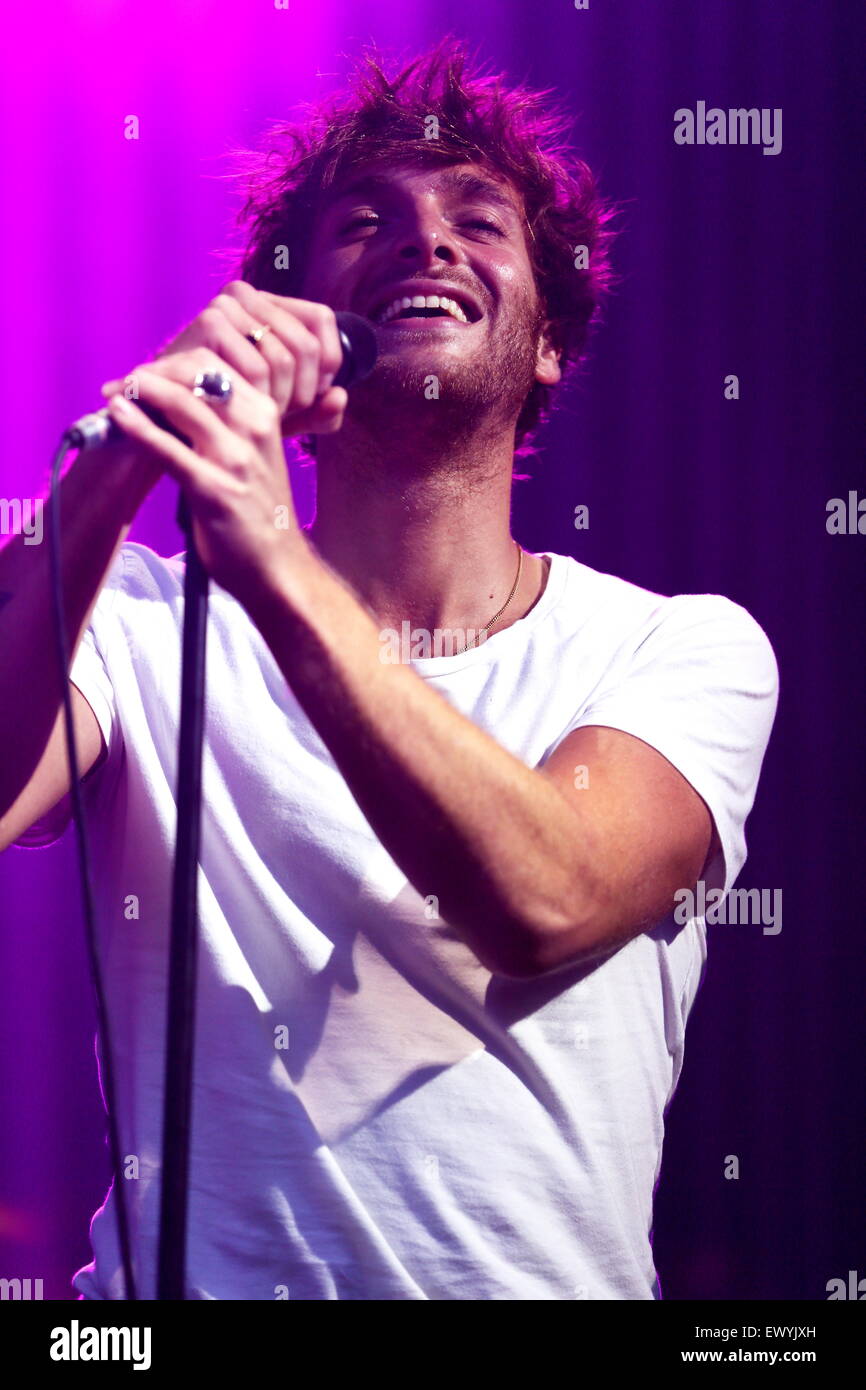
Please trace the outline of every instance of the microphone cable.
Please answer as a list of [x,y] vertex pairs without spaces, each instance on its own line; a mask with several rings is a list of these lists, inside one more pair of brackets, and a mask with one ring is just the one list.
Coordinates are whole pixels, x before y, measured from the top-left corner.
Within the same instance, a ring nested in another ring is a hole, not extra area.
[[[107,1003],[97,945],[88,835],[79,780],[79,764],[69,683],[69,647],[64,618],[61,553],[60,470],[69,448],[85,449],[104,442],[120,431],[105,407],[80,419],[63,433],[51,470],[49,488],[49,552],[52,604],[70,774],[70,791],[75,829],[89,967],[94,993],[99,1033],[103,1043],[103,1090],[108,1117],[110,1156],[115,1175],[114,1182],[119,1241],[127,1301],[138,1301],[132,1266],[127,1207],[121,1168],[120,1142],[115,1110],[115,1073]],[[343,360],[332,384],[347,386],[369,375],[377,359],[378,345],[374,328],[364,317],[342,310],[336,315]],[[189,444],[160,411],[144,407],[146,412],[159,426]]]
[[70,773],[70,791],[76,835],[77,855],[84,913],[85,934],[90,974],[95,998],[98,1029],[103,1042],[103,1089],[108,1119],[110,1157],[113,1169],[119,1242],[123,1269],[126,1301],[138,1301],[132,1265],[128,1217],[121,1161],[120,1142],[115,1107],[115,1073],[108,1010],[96,935],[89,841],[79,779],[79,763],[69,680],[69,646],[64,617],[61,551],[60,472],[63,461],[73,443],[68,430],[63,436],[52,465],[49,487],[49,555],[52,605],[58,661],[61,679],[67,753]]

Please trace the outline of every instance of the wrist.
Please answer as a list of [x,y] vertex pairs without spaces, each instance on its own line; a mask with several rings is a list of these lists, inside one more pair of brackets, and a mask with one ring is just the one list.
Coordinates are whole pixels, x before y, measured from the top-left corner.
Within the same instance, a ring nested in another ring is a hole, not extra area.
[[275,625],[284,630],[286,621],[310,609],[312,590],[318,574],[322,569],[322,563],[305,535],[299,530],[294,536],[285,538],[270,564],[260,571],[245,600],[245,606],[251,617],[266,637]]
[[149,454],[122,438],[103,445],[99,448],[80,452],[68,470],[75,477],[75,486],[97,501],[101,499],[124,522],[131,522],[139,508],[162,475],[163,470],[156,456]]

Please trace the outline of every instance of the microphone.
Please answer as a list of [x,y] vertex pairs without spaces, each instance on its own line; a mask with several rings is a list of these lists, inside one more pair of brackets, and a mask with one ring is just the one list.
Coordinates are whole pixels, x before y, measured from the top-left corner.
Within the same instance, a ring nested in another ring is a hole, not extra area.
[[347,388],[371,373],[377,359],[378,345],[375,331],[369,320],[349,311],[338,311],[335,316],[337,328],[343,353],[343,359],[334,379],[333,385]]
[[[376,333],[371,323],[361,316],[348,311],[338,311],[335,316],[343,357],[332,385],[348,388],[368,375],[374,367],[378,352]],[[68,447],[84,450],[117,440],[123,436],[123,430],[109,415],[106,407],[77,419],[66,431],[63,438]],[[160,410],[141,402],[135,403],[157,425],[189,446],[191,441],[172,425]]]

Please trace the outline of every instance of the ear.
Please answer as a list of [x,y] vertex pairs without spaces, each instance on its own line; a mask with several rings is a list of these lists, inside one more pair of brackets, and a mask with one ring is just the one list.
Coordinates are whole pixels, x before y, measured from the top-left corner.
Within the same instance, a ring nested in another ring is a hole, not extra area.
[[556,385],[560,380],[562,375],[560,365],[561,349],[555,346],[551,333],[551,322],[547,319],[542,326],[537,346],[536,366],[535,375],[538,382],[546,386]]

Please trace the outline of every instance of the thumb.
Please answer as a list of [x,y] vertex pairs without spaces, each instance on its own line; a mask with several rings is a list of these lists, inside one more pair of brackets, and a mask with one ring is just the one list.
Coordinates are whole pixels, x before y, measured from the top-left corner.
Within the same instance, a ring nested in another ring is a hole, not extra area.
[[343,422],[343,417],[348,401],[348,393],[345,388],[332,386],[310,406],[303,410],[283,417],[281,428],[284,439],[301,434],[330,433],[339,430]]

